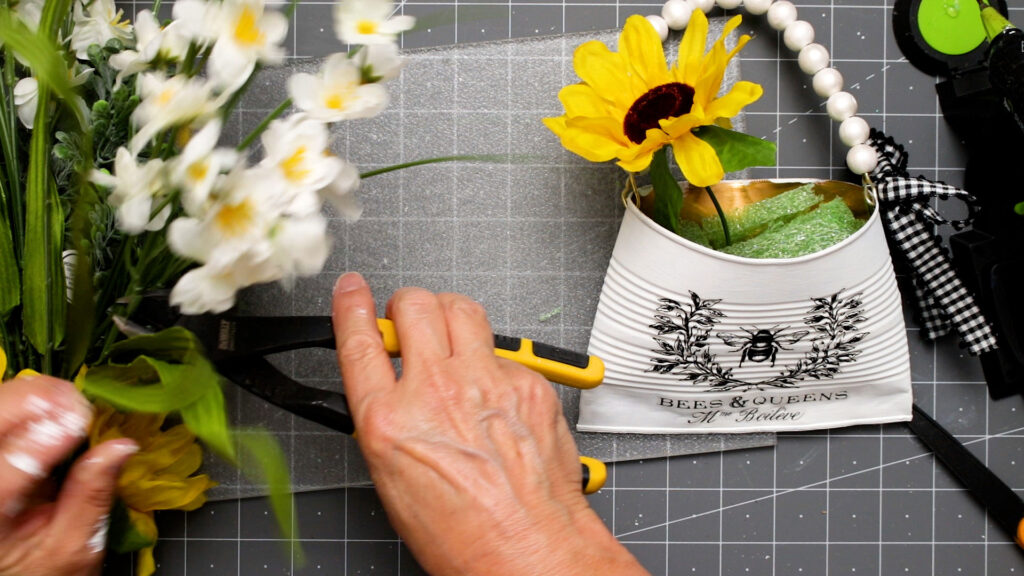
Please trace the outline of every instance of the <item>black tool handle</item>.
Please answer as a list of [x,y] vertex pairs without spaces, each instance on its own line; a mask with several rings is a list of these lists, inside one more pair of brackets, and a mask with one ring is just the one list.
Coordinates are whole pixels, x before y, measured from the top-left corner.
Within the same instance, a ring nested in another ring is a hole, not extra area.
[[990,82],[1003,97],[1007,108],[1015,117],[1022,131],[1024,131],[1024,31],[1017,28],[1007,28],[996,36],[990,43],[988,59]]
[[987,510],[989,514],[1017,543],[1024,547],[1020,536],[1024,530],[1024,503],[1005,483],[950,433],[915,404],[913,408],[913,416],[908,425],[915,434]]

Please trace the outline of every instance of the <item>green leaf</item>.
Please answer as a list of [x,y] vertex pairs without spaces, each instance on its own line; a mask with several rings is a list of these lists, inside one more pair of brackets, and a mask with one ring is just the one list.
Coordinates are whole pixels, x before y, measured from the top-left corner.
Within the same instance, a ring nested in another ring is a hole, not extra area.
[[[73,94],[67,67],[61,56],[64,52],[53,39],[45,36],[44,25],[40,25],[39,33],[34,33],[5,7],[0,7],[0,36],[6,48],[16,53],[32,70],[33,75],[41,85],[47,85],[57,96],[68,100]],[[46,109],[40,99],[40,109]]]
[[683,199],[683,192],[678,182],[668,166],[667,147],[662,147],[654,153],[650,167],[650,172],[654,196],[653,219],[661,226],[677,234],[681,232],[680,215]]
[[25,335],[36,350],[44,356],[44,372],[49,373],[52,354],[57,345],[55,323],[58,319],[63,330],[64,315],[55,316],[57,305],[53,300],[55,285],[62,276],[55,278],[53,274],[55,267],[60,265],[62,232],[58,235],[54,234],[56,225],[63,227],[63,220],[55,188],[51,184],[51,176],[49,172],[49,115],[46,111],[50,93],[46,85],[40,83],[37,96],[39,103],[30,142],[29,163],[25,195],[26,207],[24,250],[23,304],[23,322]]
[[76,260],[72,275],[72,293],[71,302],[68,308],[66,332],[67,337],[66,376],[72,376],[84,361],[89,348],[92,343],[92,335],[96,322],[95,287],[93,281],[93,246],[91,240],[93,236],[95,225],[91,216],[99,201],[93,186],[83,180],[78,183],[78,191],[72,209],[70,222],[71,236],[71,244],[76,253]]
[[0,318],[4,318],[12,309],[20,303],[20,272],[15,254],[11,227],[6,217],[5,210],[0,215]]
[[270,493],[269,500],[281,533],[287,543],[293,544],[297,563],[301,566],[304,556],[298,540],[297,528],[292,524],[293,508],[292,491],[287,461],[281,448],[274,436],[262,429],[247,429],[236,434],[242,453],[241,469],[243,473],[255,483],[267,485]]
[[107,545],[109,549],[120,554],[138,551],[154,545],[157,540],[157,534],[149,532],[153,527],[149,525],[142,525],[134,523],[128,508],[122,501],[118,500],[111,511]]
[[776,145],[772,142],[759,138],[713,125],[706,125],[693,130],[694,134],[714,149],[722,165],[725,172],[732,172],[755,166],[774,166],[776,162]]
[[210,365],[210,371],[196,369],[191,378],[203,378],[207,380],[206,391],[200,398],[180,410],[183,421],[188,428],[207,445],[223,457],[229,460],[235,460],[235,453],[226,414],[224,397],[219,385],[220,378]]
[[198,341],[192,333],[181,327],[173,327],[158,333],[132,337],[116,344],[111,349],[112,363],[90,368],[81,381],[86,394],[106,401],[120,410],[159,413],[177,412],[215,391],[220,394],[220,377],[210,362],[202,355]]

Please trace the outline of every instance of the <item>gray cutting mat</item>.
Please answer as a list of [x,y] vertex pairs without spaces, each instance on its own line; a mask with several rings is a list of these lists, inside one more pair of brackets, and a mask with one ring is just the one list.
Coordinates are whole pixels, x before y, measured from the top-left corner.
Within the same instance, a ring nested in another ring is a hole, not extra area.
[[[608,488],[591,498],[592,506],[653,574],[1020,574],[1024,559],[933,457],[899,425],[780,435],[777,446],[612,465]],[[616,169],[577,164],[581,175],[553,193],[511,171],[481,186],[478,197],[463,196],[466,181],[480,182],[484,172],[457,177],[445,166],[374,182],[374,194],[366,193],[367,218],[353,225],[337,224],[338,235],[347,242],[372,232],[378,239],[369,246],[353,244],[344,262],[331,262],[329,270],[362,269],[381,296],[408,282],[486,295],[470,275],[462,280],[456,271],[490,273],[496,265],[510,270],[525,251],[557,245],[558,259],[539,263],[529,274],[510,274],[506,292],[484,300],[498,329],[581,349],[593,309],[579,307],[563,278],[582,283],[596,301],[618,214],[614,197],[595,191]],[[391,529],[371,488],[353,488],[297,495],[295,523],[301,530],[308,563],[297,568],[285,543],[277,542],[268,509],[261,500],[221,501],[192,514],[162,514],[158,574],[418,574],[416,564]],[[962,182],[965,153],[940,117],[931,78],[918,73],[901,56],[891,35],[890,10],[882,0],[851,0],[798,6],[836,58],[864,117],[908,146],[912,171],[955,184]],[[842,147],[819,101],[772,30],[755,17],[743,25],[760,36],[743,52],[743,78],[763,83],[767,95],[746,114],[747,131],[778,141],[780,166],[753,176],[846,178]],[[1017,462],[1024,457],[1021,398],[990,402],[977,361],[961,354],[954,342],[925,343],[909,328],[916,401],[965,442],[1015,489],[1024,489]],[[613,2],[513,2],[485,5],[501,16],[461,3],[408,3],[403,10],[418,17],[442,11],[457,18],[457,25],[438,25],[406,37],[406,48],[613,28],[630,14],[658,12],[660,4]],[[319,56],[333,50],[329,3],[301,3],[292,45],[297,56]],[[560,152],[556,142],[534,126],[517,125],[515,110],[495,134],[459,134],[460,152],[483,152],[515,130],[513,142],[535,141],[542,151]],[[271,291],[260,299],[289,313],[324,313],[332,277],[302,284],[293,296]],[[395,149],[411,150],[399,132],[362,134],[348,157],[365,165],[393,162]],[[332,437],[302,436],[296,469],[344,461],[346,447]],[[573,211],[585,197],[605,212],[579,228],[543,224],[552,209]],[[298,377],[314,380],[333,378],[317,371],[329,365],[330,355],[310,354],[281,359]],[[473,251],[477,245],[494,236],[508,238],[508,251],[498,257]],[[419,182],[446,181],[460,194],[418,194]],[[417,143],[422,154],[445,153],[452,142],[445,137]],[[443,216],[493,206],[468,227]],[[561,85],[562,80],[509,75],[510,85]],[[313,431],[267,409],[278,431]],[[386,204],[401,207],[401,217],[384,222],[370,218]],[[130,558],[112,559],[109,574],[131,574]],[[424,82],[432,72],[410,70],[406,81]],[[394,128],[428,120],[407,113]],[[489,204],[494,194],[505,194],[505,207]],[[259,119],[243,114],[240,125],[251,126]],[[414,240],[425,235],[439,240],[430,246]],[[511,215],[544,210],[520,221]],[[1010,19],[1024,20],[1024,13],[1014,10]],[[549,102],[530,104],[554,112]],[[511,62],[531,55],[516,51]]]

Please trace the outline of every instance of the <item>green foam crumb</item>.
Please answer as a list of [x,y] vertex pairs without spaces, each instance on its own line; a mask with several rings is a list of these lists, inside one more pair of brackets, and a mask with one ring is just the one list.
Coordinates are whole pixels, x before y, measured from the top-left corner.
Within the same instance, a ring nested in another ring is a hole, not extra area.
[[[759,234],[789,221],[820,203],[824,198],[813,191],[814,183],[809,183],[747,206],[726,215],[733,244],[755,237]],[[703,218],[701,225],[710,243],[714,248],[719,249],[725,246],[725,238],[720,219],[716,216]]]
[[811,211],[797,216],[785,225],[778,225],[755,237],[721,249],[722,252],[750,258],[792,258],[820,251],[838,243],[858,230],[864,222],[856,218],[850,209],[841,198],[836,198]]
[[690,220],[681,220],[679,224],[678,235],[691,241],[706,247],[712,247],[707,234],[699,224]]

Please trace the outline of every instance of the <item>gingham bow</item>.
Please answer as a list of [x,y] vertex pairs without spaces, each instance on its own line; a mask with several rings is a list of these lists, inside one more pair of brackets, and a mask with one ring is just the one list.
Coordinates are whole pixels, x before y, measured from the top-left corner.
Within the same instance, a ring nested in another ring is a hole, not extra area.
[[[975,198],[961,189],[919,177],[912,179],[906,169],[907,155],[903,147],[879,131],[873,129],[868,142],[877,152],[878,164],[871,174],[888,234],[910,264],[919,317],[925,338],[934,339],[947,334],[953,326],[971,354],[978,355],[996,349],[996,337],[974,300],[958,277],[932,225],[948,223],[958,230],[970,223],[976,209]],[[968,217],[961,220],[949,220],[941,216],[930,203],[937,196],[941,200],[958,197],[968,206]]]

